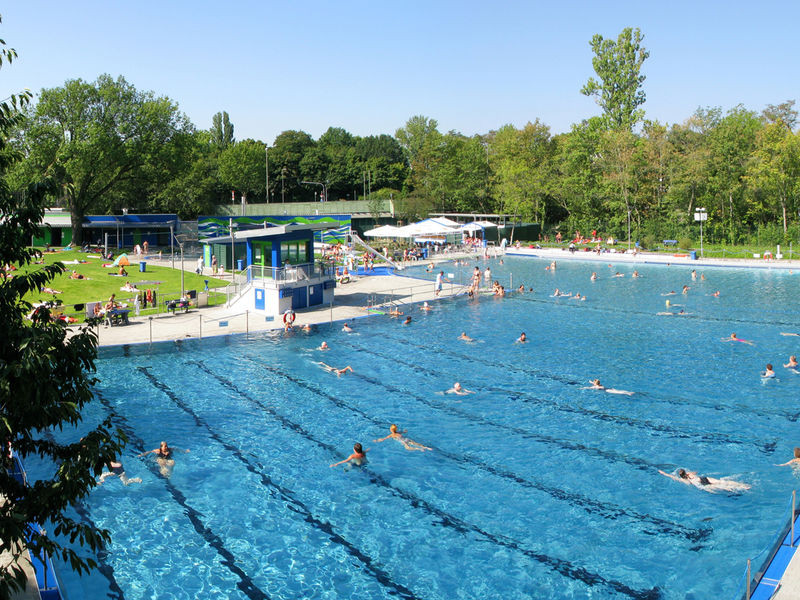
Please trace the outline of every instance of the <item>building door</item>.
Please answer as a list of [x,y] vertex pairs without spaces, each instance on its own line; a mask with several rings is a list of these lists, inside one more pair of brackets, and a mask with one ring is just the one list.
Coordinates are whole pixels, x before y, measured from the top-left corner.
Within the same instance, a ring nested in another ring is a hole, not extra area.
[[292,305],[292,309],[299,309],[306,308],[308,304],[307,295],[307,289],[304,285],[303,287],[298,287],[293,289]]

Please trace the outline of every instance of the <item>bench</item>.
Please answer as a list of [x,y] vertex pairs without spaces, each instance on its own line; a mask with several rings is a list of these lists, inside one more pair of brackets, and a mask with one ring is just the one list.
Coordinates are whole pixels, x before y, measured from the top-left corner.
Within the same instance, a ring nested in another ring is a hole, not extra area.
[[188,312],[191,304],[189,300],[166,300],[165,304],[167,311],[174,314],[179,309],[183,309],[184,313]]
[[106,323],[111,326],[125,325],[129,324],[129,320],[128,316],[131,310],[127,309],[114,309],[106,312]]

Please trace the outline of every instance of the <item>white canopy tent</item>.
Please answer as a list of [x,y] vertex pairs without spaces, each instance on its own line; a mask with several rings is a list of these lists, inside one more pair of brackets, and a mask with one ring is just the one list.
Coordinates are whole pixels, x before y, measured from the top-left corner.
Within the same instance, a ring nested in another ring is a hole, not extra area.
[[364,232],[364,235],[370,237],[398,237],[397,233],[400,228],[396,226],[388,225],[383,225]]

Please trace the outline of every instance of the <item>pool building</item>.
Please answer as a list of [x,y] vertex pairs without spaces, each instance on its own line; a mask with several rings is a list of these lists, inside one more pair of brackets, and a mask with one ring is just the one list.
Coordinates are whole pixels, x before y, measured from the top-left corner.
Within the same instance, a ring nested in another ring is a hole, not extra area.
[[289,310],[294,310],[332,303],[336,281],[333,267],[314,260],[314,246],[315,234],[331,228],[326,223],[287,223],[283,225],[274,225],[265,221],[261,227],[204,239],[203,257],[206,265],[212,265],[221,252],[228,252],[236,261],[237,270],[243,272],[234,302],[242,307],[270,315],[280,315]]

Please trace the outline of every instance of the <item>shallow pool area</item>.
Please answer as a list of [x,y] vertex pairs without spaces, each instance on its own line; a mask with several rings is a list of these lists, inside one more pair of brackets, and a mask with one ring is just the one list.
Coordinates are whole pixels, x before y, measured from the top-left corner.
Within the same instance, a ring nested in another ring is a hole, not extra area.
[[[412,323],[379,315],[354,321],[352,334],[341,331],[341,324],[318,325],[309,333],[250,335],[103,349],[98,364],[97,400],[85,413],[88,425],[110,415],[130,440],[123,459],[128,476],[144,480],[125,487],[116,477],[103,482],[78,508],[79,517],[111,531],[113,542],[99,558],[101,570],[80,578],[61,568],[66,598],[422,598],[431,600],[533,598],[733,598],[746,561],[774,538],[797,478],[790,468],[773,466],[788,461],[798,440],[800,375],[781,367],[800,347],[800,324],[795,307],[800,275],[787,271],[704,268],[693,281],[690,267],[562,262],[552,271],[547,260],[509,257],[440,267],[459,285],[467,282],[476,264],[509,290],[506,298],[460,296],[434,303],[429,313],[412,304],[399,307]],[[730,477],[753,486],[742,494],[712,493],[660,476],[681,466],[715,478]],[[163,440],[178,448],[172,477],[163,478],[153,458],[135,456]],[[394,440],[377,443],[393,423],[433,451],[411,452]],[[349,454],[355,441],[369,449],[364,467],[329,467]],[[585,388],[597,377],[605,386],[635,392],[631,397]],[[472,395],[444,394],[458,380]],[[338,377],[316,363],[354,369]],[[775,364],[776,379],[760,379],[766,363]],[[588,298],[552,297],[555,288]],[[32,476],[49,466],[28,463]],[[733,332],[750,343],[724,341]],[[420,267],[413,275],[434,279]],[[515,343],[522,331],[530,341]],[[463,331],[475,341],[457,339]]]

